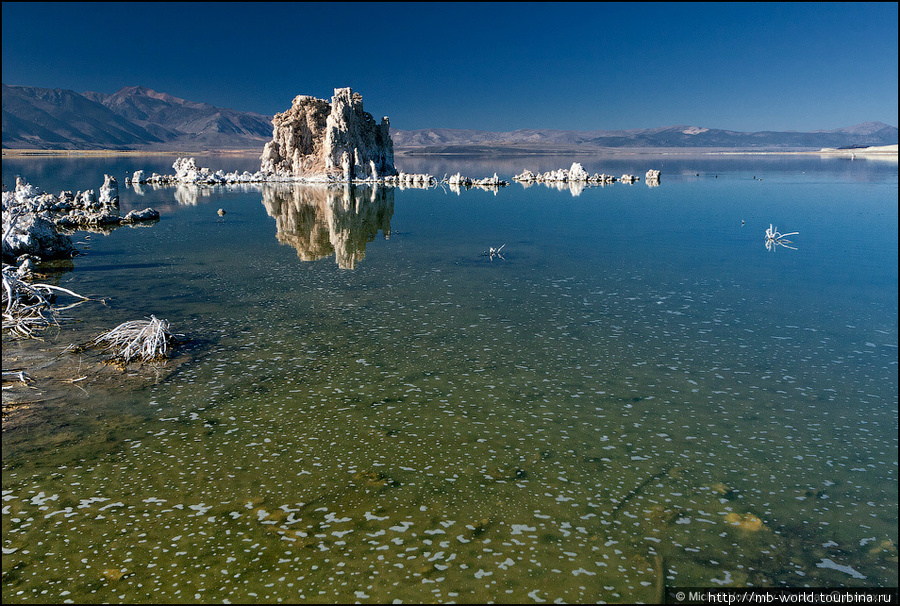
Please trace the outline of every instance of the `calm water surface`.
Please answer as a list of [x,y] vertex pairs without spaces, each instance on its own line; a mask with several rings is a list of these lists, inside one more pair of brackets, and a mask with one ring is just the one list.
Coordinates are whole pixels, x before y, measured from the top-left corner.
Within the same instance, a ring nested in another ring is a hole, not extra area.
[[[155,226],[73,236],[84,252],[56,278],[64,287],[109,299],[70,311],[73,320],[38,345],[88,379],[64,385],[66,395],[40,403],[41,394],[60,387],[32,359],[34,344],[3,341],[4,368],[23,366],[38,379],[28,419],[3,433],[3,602],[650,602],[672,586],[896,586],[898,526],[897,162],[786,157],[627,157],[580,159],[588,171],[620,174],[662,169],[662,183],[580,188],[511,185],[495,193],[481,190],[268,187],[131,189],[122,178],[137,168],[171,175],[172,156],[139,158],[3,160],[3,181],[11,186],[17,173],[47,191],[99,189],[105,172],[119,177],[122,209],[155,207],[163,216]],[[152,313],[191,339],[163,369],[97,370],[96,357],[61,352],[67,345]],[[530,158],[499,162],[405,158],[396,163],[407,171],[483,176],[568,167],[572,158]],[[257,157],[197,159],[216,170],[255,170]],[[795,235],[792,246],[766,250],[763,233],[770,223]],[[503,244],[502,258],[482,254]]]

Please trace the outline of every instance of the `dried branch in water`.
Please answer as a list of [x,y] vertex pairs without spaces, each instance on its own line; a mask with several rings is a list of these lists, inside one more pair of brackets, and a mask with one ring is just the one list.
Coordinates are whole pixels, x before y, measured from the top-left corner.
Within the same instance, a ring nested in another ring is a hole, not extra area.
[[495,255],[501,259],[505,259],[504,258],[501,253],[501,251],[506,245],[505,243],[498,248],[490,247],[489,246],[489,250],[482,253],[482,256],[489,256],[490,260],[492,261]]
[[765,233],[766,237],[766,248],[771,251],[775,249],[776,246],[781,246],[795,250],[797,250],[796,247],[789,246],[792,242],[786,239],[786,236],[798,235],[800,232],[791,232],[784,234],[779,233],[777,229],[771,224]]
[[4,381],[8,380],[7,377],[11,377],[16,379],[26,385],[32,383],[36,380],[24,371],[2,371],[3,382]]
[[148,362],[163,360],[168,356],[170,343],[174,341],[174,337],[169,331],[169,323],[165,320],[160,320],[151,315],[150,320],[144,320],[124,322],[115,328],[98,336],[87,344],[85,348],[102,347],[112,353],[111,360],[126,364],[134,361]]
[[[32,284],[19,279],[12,266],[3,266],[2,271],[3,293],[2,301],[3,305],[2,329],[22,338],[37,338],[34,332],[52,324],[59,325],[59,312],[80,304],[90,299],[68,289],[48,284]],[[60,307],[53,305],[53,298],[59,292],[82,300],[66,306]]]

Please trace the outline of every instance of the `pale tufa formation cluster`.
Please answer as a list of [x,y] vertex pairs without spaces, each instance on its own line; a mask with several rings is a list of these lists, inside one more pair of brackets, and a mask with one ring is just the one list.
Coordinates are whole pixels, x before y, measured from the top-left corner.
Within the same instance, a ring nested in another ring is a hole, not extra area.
[[[526,168],[521,174],[513,176],[514,180],[525,183],[573,183],[596,184],[606,185],[616,182],[634,183],[640,179],[636,175],[624,174],[618,178],[612,175],[600,174],[590,175],[580,163],[574,162],[569,169],[561,169],[539,173],[534,173]],[[645,177],[649,184],[652,181],[658,184],[660,175],[660,171],[652,169],[647,172]]]
[[379,123],[368,113],[363,110],[362,96],[348,88],[336,88],[331,102],[304,95],[296,96],[290,109],[275,116],[273,120],[273,140],[266,144],[261,159],[261,172],[285,177],[349,181],[376,181],[399,174],[394,166],[393,144],[389,131],[389,119],[385,116]]

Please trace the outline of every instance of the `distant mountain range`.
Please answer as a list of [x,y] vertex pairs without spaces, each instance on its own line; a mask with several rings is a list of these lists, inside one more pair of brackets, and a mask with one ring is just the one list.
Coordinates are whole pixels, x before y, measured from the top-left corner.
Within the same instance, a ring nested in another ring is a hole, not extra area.
[[868,122],[851,127],[826,131],[802,132],[741,132],[681,125],[668,127],[609,131],[575,131],[540,129],[524,129],[507,132],[441,129],[427,129],[392,133],[395,146],[411,154],[479,154],[508,155],[585,152],[593,153],[606,148],[635,148],[639,149],[686,148],[763,150],[818,150],[824,148],[849,148],[897,144],[898,128],[879,122]]
[[69,90],[2,85],[2,147],[10,149],[65,149],[92,150],[113,149],[146,150],[261,149],[272,136],[271,116],[216,107],[209,104],[188,101],[143,87],[126,87],[112,95],[90,92],[80,94]]
[[[143,87],[126,87],[111,95],[99,93],[5,85],[2,91],[2,148],[9,149],[192,151],[241,149],[260,150],[272,136],[271,116],[216,107],[210,104],[189,101]],[[506,155],[561,153],[595,153],[606,148],[687,148],[773,150],[817,150],[823,148],[847,148],[898,144],[898,128],[879,122],[867,122],[852,127],[810,132],[743,132],[687,126],[607,131],[577,131],[542,129],[524,129],[506,132],[455,129],[391,130],[397,153],[416,154]]]

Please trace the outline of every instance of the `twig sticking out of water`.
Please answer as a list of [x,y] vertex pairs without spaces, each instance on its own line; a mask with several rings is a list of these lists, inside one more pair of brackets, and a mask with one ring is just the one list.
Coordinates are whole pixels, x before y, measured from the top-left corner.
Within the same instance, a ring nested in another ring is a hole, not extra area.
[[162,360],[167,357],[169,344],[173,339],[173,335],[169,331],[169,321],[156,319],[152,314],[149,320],[144,320],[124,322],[115,328],[100,335],[88,343],[85,347],[102,347],[112,352],[112,360],[125,364],[135,361],[149,362]]
[[505,258],[499,252],[504,248],[506,244],[502,244],[499,248],[489,247],[489,250],[484,252],[482,256],[488,256],[492,262],[494,256],[500,257],[498,258],[503,259]]
[[26,385],[32,383],[36,380],[24,371],[2,371],[3,380],[6,381],[8,377],[12,377],[19,380],[21,382]]
[[766,248],[769,250],[774,250],[775,246],[783,246],[797,251],[796,247],[789,246],[787,245],[793,243],[785,238],[787,236],[796,235],[800,232],[793,232],[782,234],[771,224],[765,233],[766,237]]
[[[58,324],[58,313],[90,299],[72,291],[58,286],[38,283],[32,284],[19,279],[12,266],[3,266],[2,271],[3,292],[2,297],[3,308],[2,327],[4,331],[10,331],[15,336],[27,338],[36,338],[34,331],[52,324]],[[51,299],[59,292],[82,300],[66,306],[55,307]]]

